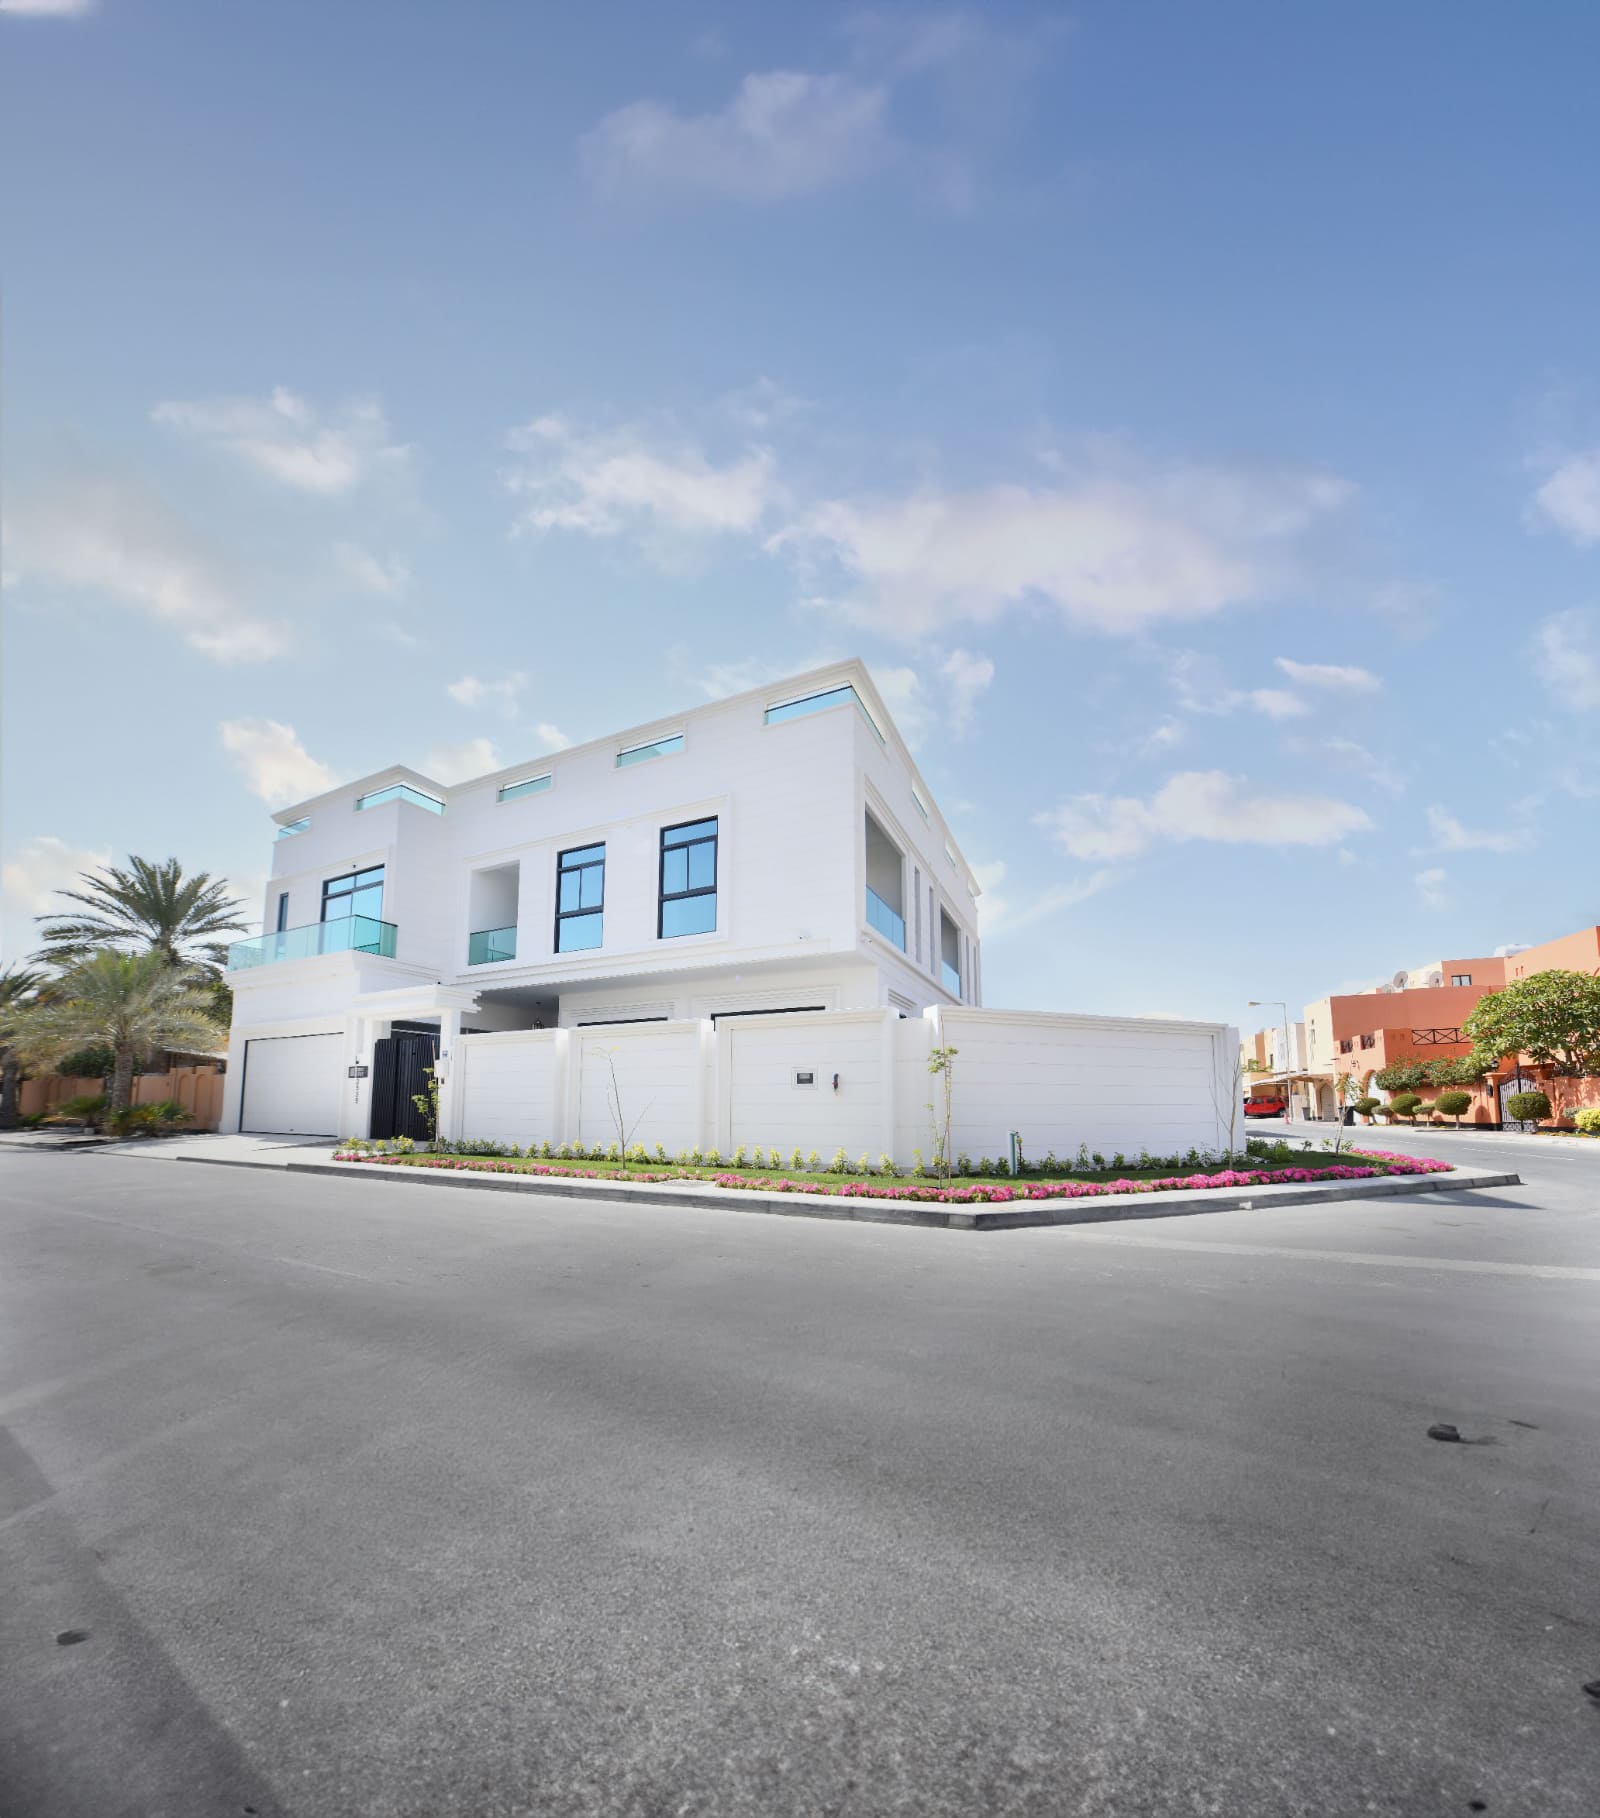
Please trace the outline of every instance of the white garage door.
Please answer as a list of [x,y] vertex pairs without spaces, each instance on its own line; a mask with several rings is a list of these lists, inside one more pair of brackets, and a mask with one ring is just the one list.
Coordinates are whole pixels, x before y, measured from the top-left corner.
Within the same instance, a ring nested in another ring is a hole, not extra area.
[[246,1045],[242,1130],[263,1133],[290,1133],[333,1136],[339,1133],[343,1040],[339,1034],[251,1039]]

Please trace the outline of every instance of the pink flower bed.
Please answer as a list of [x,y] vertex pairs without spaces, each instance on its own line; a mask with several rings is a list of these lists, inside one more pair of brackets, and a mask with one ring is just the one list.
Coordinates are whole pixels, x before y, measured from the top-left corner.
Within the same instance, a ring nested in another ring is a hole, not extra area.
[[[1072,1199],[1170,1191],[1219,1189],[1372,1178],[1387,1175],[1423,1175],[1454,1171],[1448,1162],[1373,1150],[1349,1151],[1381,1165],[1337,1164],[1314,1168],[1294,1166],[1178,1175],[1153,1179],[1123,1179],[1102,1183],[1070,1181],[972,1185],[948,1188],[922,1184],[897,1185],[875,1182],[831,1183],[719,1173],[708,1183],[728,1189],[955,1204]],[[458,1171],[481,1171],[655,1183],[674,1180],[703,1181],[703,1177],[676,1172],[630,1172],[622,1176],[614,1171],[502,1158],[441,1156],[407,1157],[336,1152],[335,1159]]]

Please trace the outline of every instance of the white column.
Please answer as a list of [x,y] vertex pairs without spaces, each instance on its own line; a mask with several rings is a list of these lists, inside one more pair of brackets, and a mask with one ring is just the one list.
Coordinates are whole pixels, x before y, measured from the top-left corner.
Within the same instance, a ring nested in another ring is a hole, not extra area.
[[456,1084],[460,1067],[460,1059],[457,1050],[461,1034],[462,1010],[458,1009],[441,1009],[440,1048],[437,1075],[439,1089],[438,1106],[438,1130],[440,1137],[446,1140],[458,1140],[467,1133],[459,1127],[461,1115],[460,1095]]

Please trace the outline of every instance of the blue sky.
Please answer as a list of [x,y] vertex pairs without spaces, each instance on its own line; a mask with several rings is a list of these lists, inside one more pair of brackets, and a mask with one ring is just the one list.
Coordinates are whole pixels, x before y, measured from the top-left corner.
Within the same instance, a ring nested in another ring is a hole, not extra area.
[[467,775],[851,652],[870,662],[985,887],[985,994],[993,1004],[1250,1018],[1248,997],[1307,999],[1427,960],[1545,938],[1596,919],[1600,716],[1600,122],[1592,103],[1600,14],[1587,2],[1527,9],[1350,3],[880,9],[322,0],[220,8],[211,0],[0,0],[0,247],[4,267],[5,951],[26,950],[31,912],[82,863],[135,850],[227,873],[255,895],[268,861],[269,808],[395,761]]

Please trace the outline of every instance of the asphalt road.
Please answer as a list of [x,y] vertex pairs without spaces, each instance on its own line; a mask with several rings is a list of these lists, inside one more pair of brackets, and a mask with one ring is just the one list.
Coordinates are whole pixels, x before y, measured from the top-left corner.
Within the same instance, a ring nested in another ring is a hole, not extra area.
[[[1223,1814],[1582,1814],[1600,1810],[1600,1633],[1600,1419],[1594,1389],[1600,1301],[1600,1149],[1549,1151],[1515,1149],[1527,1188],[988,1235],[530,1199],[102,1156],[0,1154],[0,1811],[8,1818],[502,1814]],[[1428,1439],[1441,1420],[1477,1444]]]

